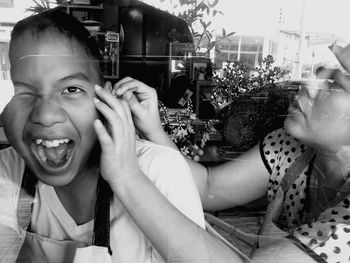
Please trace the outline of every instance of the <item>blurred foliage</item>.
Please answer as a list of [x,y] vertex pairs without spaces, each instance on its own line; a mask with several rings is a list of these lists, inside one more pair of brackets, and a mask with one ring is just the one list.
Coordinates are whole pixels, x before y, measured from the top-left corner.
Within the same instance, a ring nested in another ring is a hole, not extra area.
[[[219,0],[180,0],[176,1],[172,0],[159,0],[160,3],[169,2],[169,9],[167,11],[177,16],[186,22],[194,39],[195,50],[197,54],[209,57],[209,52],[216,46],[215,30],[211,29],[212,21],[217,15],[224,15],[221,11],[216,9]],[[34,13],[39,13],[61,4],[71,1],[67,0],[58,0],[54,1],[46,0],[33,0],[33,5],[25,10]],[[236,32],[231,32],[227,33],[223,27],[221,34],[220,39],[227,39]],[[172,34],[176,34],[173,31]],[[219,52],[221,51],[217,50],[215,51]]]
[[[214,47],[215,49],[216,39],[214,35],[215,30],[211,29],[212,21],[217,15],[223,15],[223,12],[215,8],[219,2],[219,0],[179,0],[176,2],[173,0],[159,0],[161,3],[168,2],[170,7],[167,11],[175,15],[184,20],[187,24],[194,39],[195,50],[197,55],[201,55],[209,57],[209,53]],[[223,27],[221,34],[220,39],[225,39],[233,35],[236,32],[231,32],[227,33]]]
[[261,67],[256,67],[253,71],[243,64],[236,61],[230,62],[222,69],[214,69],[212,99],[215,104],[221,106],[220,117],[224,124],[223,133],[225,139],[236,151],[245,151],[255,144],[268,132],[282,126],[284,119],[291,97],[293,97],[297,88],[293,87],[289,84],[289,71],[273,65],[274,61],[273,56],[269,55],[263,59]]
[[214,73],[212,78],[213,82],[212,84],[213,88],[212,97],[213,101],[221,107],[224,107],[230,104],[242,95],[245,95],[259,91],[267,86],[272,86],[277,81],[285,81],[288,77],[289,72],[281,68],[282,67],[273,66],[274,61],[273,56],[269,55],[263,59],[261,67],[256,67],[254,72],[251,75],[249,67],[244,64],[237,61],[232,62],[228,61],[225,67],[221,69],[214,66]]
[[54,1],[44,0],[32,0],[34,5],[27,8],[26,9],[27,12],[31,12],[34,14],[40,13],[44,11],[52,8],[58,5],[62,4],[66,2],[69,2],[69,0],[58,0]]
[[[192,103],[189,98],[186,102],[187,110],[185,114],[181,113],[180,111],[176,112],[176,116],[171,118],[167,107],[160,101],[158,101],[158,105],[163,127],[165,131],[173,142],[175,143],[179,150],[183,155],[196,161],[199,161],[200,157],[204,152],[203,150],[206,144],[209,139],[209,127],[206,126],[204,130],[201,134],[196,134],[196,131],[193,122],[197,119],[193,114],[193,108]],[[197,136],[199,135],[199,139]]]

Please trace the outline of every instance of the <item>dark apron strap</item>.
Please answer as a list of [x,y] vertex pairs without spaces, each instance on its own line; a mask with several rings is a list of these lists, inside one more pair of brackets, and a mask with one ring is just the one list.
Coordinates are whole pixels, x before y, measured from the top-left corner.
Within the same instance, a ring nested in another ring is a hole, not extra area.
[[108,183],[104,180],[102,176],[99,176],[98,184],[97,189],[97,199],[95,209],[94,235],[93,238],[93,245],[107,247],[110,255],[112,255],[112,251],[110,245],[110,204],[112,196],[112,191]]
[[[97,188],[97,199],[95,207],[95,212],[94,231],[92,243],[93,245],[107,247],[110,255],[112,255],[112,251],[110,245],[110,204],[112,196],[112,191],[109,186],[107,182],[100,176],[99,176]],[[31,170],[28,166],[26,166],[22,179],[20,191],[18,200],[17,211],[18,222],[20,226],[28,231],[30,231],[31,216],[32,212],[34,197],[35,197],[36,187],[38,180]]]

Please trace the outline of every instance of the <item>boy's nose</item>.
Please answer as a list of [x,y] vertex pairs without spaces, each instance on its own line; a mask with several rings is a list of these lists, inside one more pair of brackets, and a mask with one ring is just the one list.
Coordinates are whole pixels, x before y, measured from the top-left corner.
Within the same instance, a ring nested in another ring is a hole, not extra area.
[[48,98],[39,97],[41,98],[37,98],[34,104],[30,117],[31,122],[42,125],[42,126],[49,127],[57,123],[61,123],[65,121],[66,120],[66,116],[62,108],[54,101]]

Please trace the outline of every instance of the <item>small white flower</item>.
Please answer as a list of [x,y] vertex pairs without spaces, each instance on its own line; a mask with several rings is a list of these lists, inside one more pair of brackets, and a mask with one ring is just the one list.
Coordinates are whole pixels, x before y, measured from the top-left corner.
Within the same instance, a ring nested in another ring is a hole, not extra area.
[[192,125],[188,124],[187,129],[189,133],[194,133],[194,129],[193,129]]
[[180,150],[181,153],[186,156],[189,154],[189,150],[187,146],[183,146]]
[[187,130],[186,130],[182,128],[177,131],[177,136],[180,136],[178,137],[183,138],[188,135],[188,134]]

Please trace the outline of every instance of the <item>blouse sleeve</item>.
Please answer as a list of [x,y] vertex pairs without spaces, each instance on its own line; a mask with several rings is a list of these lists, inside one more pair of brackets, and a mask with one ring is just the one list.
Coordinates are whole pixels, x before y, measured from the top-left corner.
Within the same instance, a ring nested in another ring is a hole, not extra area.
[[286,137],[286,133],[284,129],[282,128],[273,131],[265,136],[260,142],[260,151],[262,159],[266,167],[270,174],[271,174],[275,164],[277,163],[279,154],[283,150],[282,146],[284,142],[284,138]]

